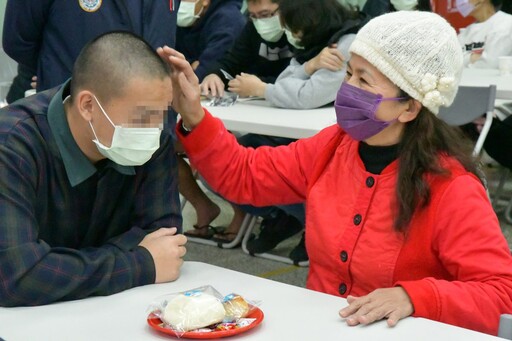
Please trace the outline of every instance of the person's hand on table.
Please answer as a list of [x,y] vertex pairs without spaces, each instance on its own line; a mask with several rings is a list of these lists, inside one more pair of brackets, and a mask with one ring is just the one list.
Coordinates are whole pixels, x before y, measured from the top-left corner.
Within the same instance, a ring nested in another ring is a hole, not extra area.
[[191,63],[191,66],[193,70],[196,70],[200,64],[200,63],[199,61],[195,61]]
[[470,58],[470,62],[471,64],[474,63],[482,58],[482,52],[473,52],[472,54],[471,52]]
[[183,263],[183,258],[186,253],[185,245],[187,241],[187,239],[184,235],[176,234],[177,230],[176,228],[161,228],[147,235],[146,235],[139,245],[147,249],[152,256],[155,266],[155,271],[156,275],[155,279],[155,283],[162,283],[176,280],[179,276],[181,267]]
[[332,44],[331,46],[323,48],[321,52],[316,56],[304,64],[305,71],[308,75],[312,75],[315,72],[320,69],[327,69],[331,71],[339,71],[343,68],[345,59],[341,52],[337,48],[337,44]]
[[369,324],[382,319],[386,318],[388,326],[392,327],[396,325],[400,319],[410,316],[414,311],[412,303],[406,291],[401,287],[378,289],[365,296],[358,297],[350,296],[347,297],[348,306],[340,310],[339,315],[343,318],[345,318],[348,325],[353,326],[360,324]]
[[204,114],[200,101],[200,97],[201,91],[199,85],[198,79],[191,67],[182,54],[171,48],[166,46],[157,50],[157,52],[163,60],[167,62],[171,66],[172,70],[171,76],[173,89],[173,95],[172,106],[181,116],[185,125],[192,130],[203,118]]
[[215,74],[210,74],[203,79],[203,81],[200,86],[201,86],[201,93],[206,96],[210,94],[214,97],[222,97],[224,94],[224,87],[225,87],[223,82],[219,76]]
[[257,76],[244,73],[240,73],[242,74],[236,76],[234,80],[231,80],[228,84],[228,90],[237,93],[239,96],[244,97],[256,96],[259,97],[265,97],[266,83],[260,80]]
[[36,89],[37,85],[37,76],[33,76],[31,79],[31,83],[30,84],[32,88],[32,89]]

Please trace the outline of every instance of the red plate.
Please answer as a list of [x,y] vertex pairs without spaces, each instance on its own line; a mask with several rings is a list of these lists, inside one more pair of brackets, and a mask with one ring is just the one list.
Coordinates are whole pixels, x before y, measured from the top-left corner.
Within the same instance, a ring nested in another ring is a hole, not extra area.
[[[259,325],[263,321],[264,315],[262,311],[258,308],[256,306],[253,310],[246,318],[255,318],[256,320],[247,326],[236,329],[226,330],[207,332],[196,332],[192,331],[186,332],[179,336],[180,338],[201,339],[211,339],[218,338],[227,337],[243,333]],[[160,332],[165,333],[169,335],[178,337],[177,332],[171,329],[162,326],[162,321],[157,317],[153,314],[150,314],[147,319],[147,321],[150,327]]]

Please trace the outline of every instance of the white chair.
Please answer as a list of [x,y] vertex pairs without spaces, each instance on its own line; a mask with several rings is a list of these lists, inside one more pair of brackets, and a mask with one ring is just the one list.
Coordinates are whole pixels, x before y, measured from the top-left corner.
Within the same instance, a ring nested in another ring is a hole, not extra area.
[[475,87],[461,86],[454,101],[450,107],[446,108],[441,108],[438,117],[450,125],[455,126],[461,126],[472,122],[483,115],[485,115],[485,122],[475,145],[473,152],[475,156],[479,155],[491,125],[494,113],[494,106],[496,94],[496,85],[491,85],[487,87]]
[[502,314],[500,320],[498,333],[498,337],[500,337],[508,340],[512,340],[512,315],[510,314]]

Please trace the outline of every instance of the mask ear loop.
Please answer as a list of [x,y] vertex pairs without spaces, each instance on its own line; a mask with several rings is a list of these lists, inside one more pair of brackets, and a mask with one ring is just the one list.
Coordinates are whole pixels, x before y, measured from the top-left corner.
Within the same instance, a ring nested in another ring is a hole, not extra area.
[[[194,18],[198,19],[198,17],[199,19],[204,9],[204,6],[201,6],[201,9],[198,14],[196,14],[194,13]],[[195,12],[195,5],[200,1],[202,0],[198,0],[194,2],[194,10]]]
[[106,112],[94,94],[93,96],[102,112],[104,115],[115,129],[116,126],[115,125],[106,113]]
[[[381,102],[386,101],[399,101],[405,99],[407,99],[407,97],[397,97],[387,98],[383,98],[382,95],[378,95],[381,97],[376,100],[376,102],[375,107],[373,112],[375,115],[376,108]],[[398,121],[398,117],[394,119],[389,122],[393,122]],[[375,116],[374,119],[377,119]]]
[[[95,95],[93,95],[93,97],[97,103],[100,109],[104,115],[114,128],[116,127],[112,121],[106,113],[104,109]],[[94,135],[97,142],[101,144],[101,142],[98,137],[92,124],[90,120],[89,123]]]

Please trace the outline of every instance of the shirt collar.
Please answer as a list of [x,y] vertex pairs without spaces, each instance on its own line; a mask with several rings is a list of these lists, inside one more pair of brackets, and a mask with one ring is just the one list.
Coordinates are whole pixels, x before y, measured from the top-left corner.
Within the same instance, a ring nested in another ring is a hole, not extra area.
[[[70,79],[63,84],[63,85],[50,102],[48,110],[48,122],[63,161],[68,179],[72,187],[81,183],[96,173],[97,169],[81,151],[73,137],[69,127],[63,101],[70,93]],[[107,167],[113,168],[120,173],[126,175],[135,175],[134,167],[130,166],[122,166],[108,160]]]

